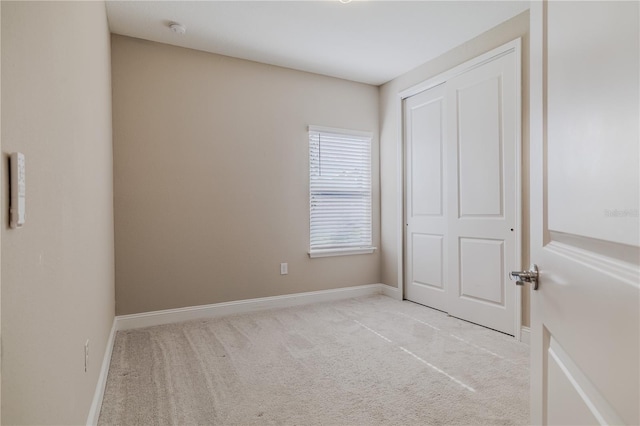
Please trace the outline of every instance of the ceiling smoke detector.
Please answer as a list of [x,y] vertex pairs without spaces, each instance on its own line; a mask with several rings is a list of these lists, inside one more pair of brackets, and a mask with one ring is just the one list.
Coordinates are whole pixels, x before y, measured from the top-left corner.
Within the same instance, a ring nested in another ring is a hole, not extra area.
[[173,22],[169,24],[169,28],[174,32],[181,35],[186,33],[186,27],[178,23]]

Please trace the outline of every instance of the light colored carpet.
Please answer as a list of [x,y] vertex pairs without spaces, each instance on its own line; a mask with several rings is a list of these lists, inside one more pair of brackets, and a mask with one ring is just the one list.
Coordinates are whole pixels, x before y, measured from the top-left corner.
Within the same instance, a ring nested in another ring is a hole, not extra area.
[[372,425],[527,424],[529,420],[528,346],[517,342],[511,337],[450,317],[440,312],[409,302],[400,302],[384,296],[369,297],[118,332],[115,343],[99,425],[182,425],[199,424],[234,425],[270,424],[297,425]]

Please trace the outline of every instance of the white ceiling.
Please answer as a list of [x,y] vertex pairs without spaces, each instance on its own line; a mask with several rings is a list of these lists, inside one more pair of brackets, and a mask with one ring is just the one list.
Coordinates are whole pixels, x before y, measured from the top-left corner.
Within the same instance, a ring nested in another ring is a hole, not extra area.
[[[528,9],[529,1],[354,1],[344,5],[337,0],[318,1],[107,1],[107,13],[110,29],[114,33],[315,73],[376,85],[384,83],[440,55],[508,19]],[[187,34],[179,35],[170,30],[168,25],[172,20],[187,27]]]

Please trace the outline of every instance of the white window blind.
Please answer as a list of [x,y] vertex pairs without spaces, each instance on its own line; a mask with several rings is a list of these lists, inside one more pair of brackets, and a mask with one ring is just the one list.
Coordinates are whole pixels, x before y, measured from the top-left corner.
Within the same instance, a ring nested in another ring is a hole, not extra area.
[[309,126],[310,160],[310,256],[315,256],[372,252],[371,185],[371,135],[360,132],[327,129]]

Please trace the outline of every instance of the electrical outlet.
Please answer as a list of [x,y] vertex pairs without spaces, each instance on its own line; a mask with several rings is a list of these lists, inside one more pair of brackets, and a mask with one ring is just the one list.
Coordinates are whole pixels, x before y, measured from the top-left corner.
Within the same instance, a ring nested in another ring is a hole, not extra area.
[[280,274],[283,275],[287,275],[288,273],[288,263],[281,263],[280,266]]
[[89,339],[87,339],[84,346],[84,370],[86,373],[88,369],[89,351]]

